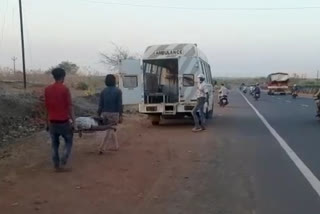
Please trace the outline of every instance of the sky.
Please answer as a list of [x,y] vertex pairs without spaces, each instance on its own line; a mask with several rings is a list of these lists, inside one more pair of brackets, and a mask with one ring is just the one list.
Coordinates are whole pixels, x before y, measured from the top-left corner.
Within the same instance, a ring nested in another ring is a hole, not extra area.
[[[142,55],[146,47],[150,45],[173,43],[197,43],[199,48],[206,54],[213,71],[213,76],[220,77],[247,77],[264,76],[273,72],[283,72],[305,74],[310,78],[316,77],[316,71],[320,70],[320,0],[220,0],[127,0],[22,0],[24,13],[26,60],[27,69],[40,69],[45,70],[66,60],[71,61],[84,68],[89,68],[103,74],[108,72],[107,68],[100,63],[99,52],[107,52],[112,50],[111,42],[127,48],[130,52]],[[12,56],[18,57],[17,67],[21,69],[21,50],[19,20],[18,0],[0,0],[0,67],[12,67]],[[293,8],[296,7],[319,7],[318,8],[295,10],[275,9],[279,8]],[[259,10],[238,10],[241,8],[258,8]],[[260,10],[262,8],[275,8],[272,10]],[[124,5],[113,4],[109,3],[119,3]],[[216,8],[228,8],[223,10]]]

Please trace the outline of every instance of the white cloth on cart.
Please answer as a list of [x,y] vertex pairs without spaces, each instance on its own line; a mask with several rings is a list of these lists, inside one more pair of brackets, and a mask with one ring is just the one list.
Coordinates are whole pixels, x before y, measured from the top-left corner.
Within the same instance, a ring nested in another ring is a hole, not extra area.
[[75,126],[78,130],[81,129],[79,130],[88,129],[92,129],[90,128],[98,126],[98,122],[92,118],[90,117],[79,117],[75,119]]

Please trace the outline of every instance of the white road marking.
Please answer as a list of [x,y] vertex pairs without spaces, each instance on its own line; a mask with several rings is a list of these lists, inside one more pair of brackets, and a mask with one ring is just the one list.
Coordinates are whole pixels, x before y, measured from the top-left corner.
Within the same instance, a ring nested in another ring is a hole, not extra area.
[[267,121],[260,113],[249,101],[246,97],[242,95],[248,104],[254,111],[264,124],[277,141],[297,167],[306,179],[317,193],[320,198],[320,182],[317,178],[312,172],[297,155],[290,147],[286,142],[276,131]]
[[303,107],[309,107],[309,105],[303,104],[300,105]]
[[293,101],[287,100],[286,101],[287,103],[291,103]]
[[279,100],[281,100],[281,98],[276,98]]

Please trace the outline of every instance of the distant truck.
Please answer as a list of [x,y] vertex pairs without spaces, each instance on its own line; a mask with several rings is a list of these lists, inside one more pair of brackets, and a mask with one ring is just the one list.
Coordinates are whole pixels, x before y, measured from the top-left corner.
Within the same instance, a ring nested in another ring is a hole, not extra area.
[[276,94],[285,95],[287,92],[289,88],[288,84],[289,82],[289,74],[287,73],[273,73],[269,75],[268,75],[267,79],[268,89],[268,95],[272,95]]

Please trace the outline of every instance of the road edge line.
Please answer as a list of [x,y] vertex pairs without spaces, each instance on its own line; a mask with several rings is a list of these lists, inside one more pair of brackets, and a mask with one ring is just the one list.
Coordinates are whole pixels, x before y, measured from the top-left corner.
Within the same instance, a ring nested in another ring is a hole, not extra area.
[[316,192],[320,198],[320,182],[318,179],[306,165],[291,148],[287,143],[277,132],[268,122],[263,116],[250,102],[241,92],[239,92],[246,101],[248,104],[254,111],[263,123],[278,142],[287,154],[291,160],[292,160],[299,170],[310,184]]

